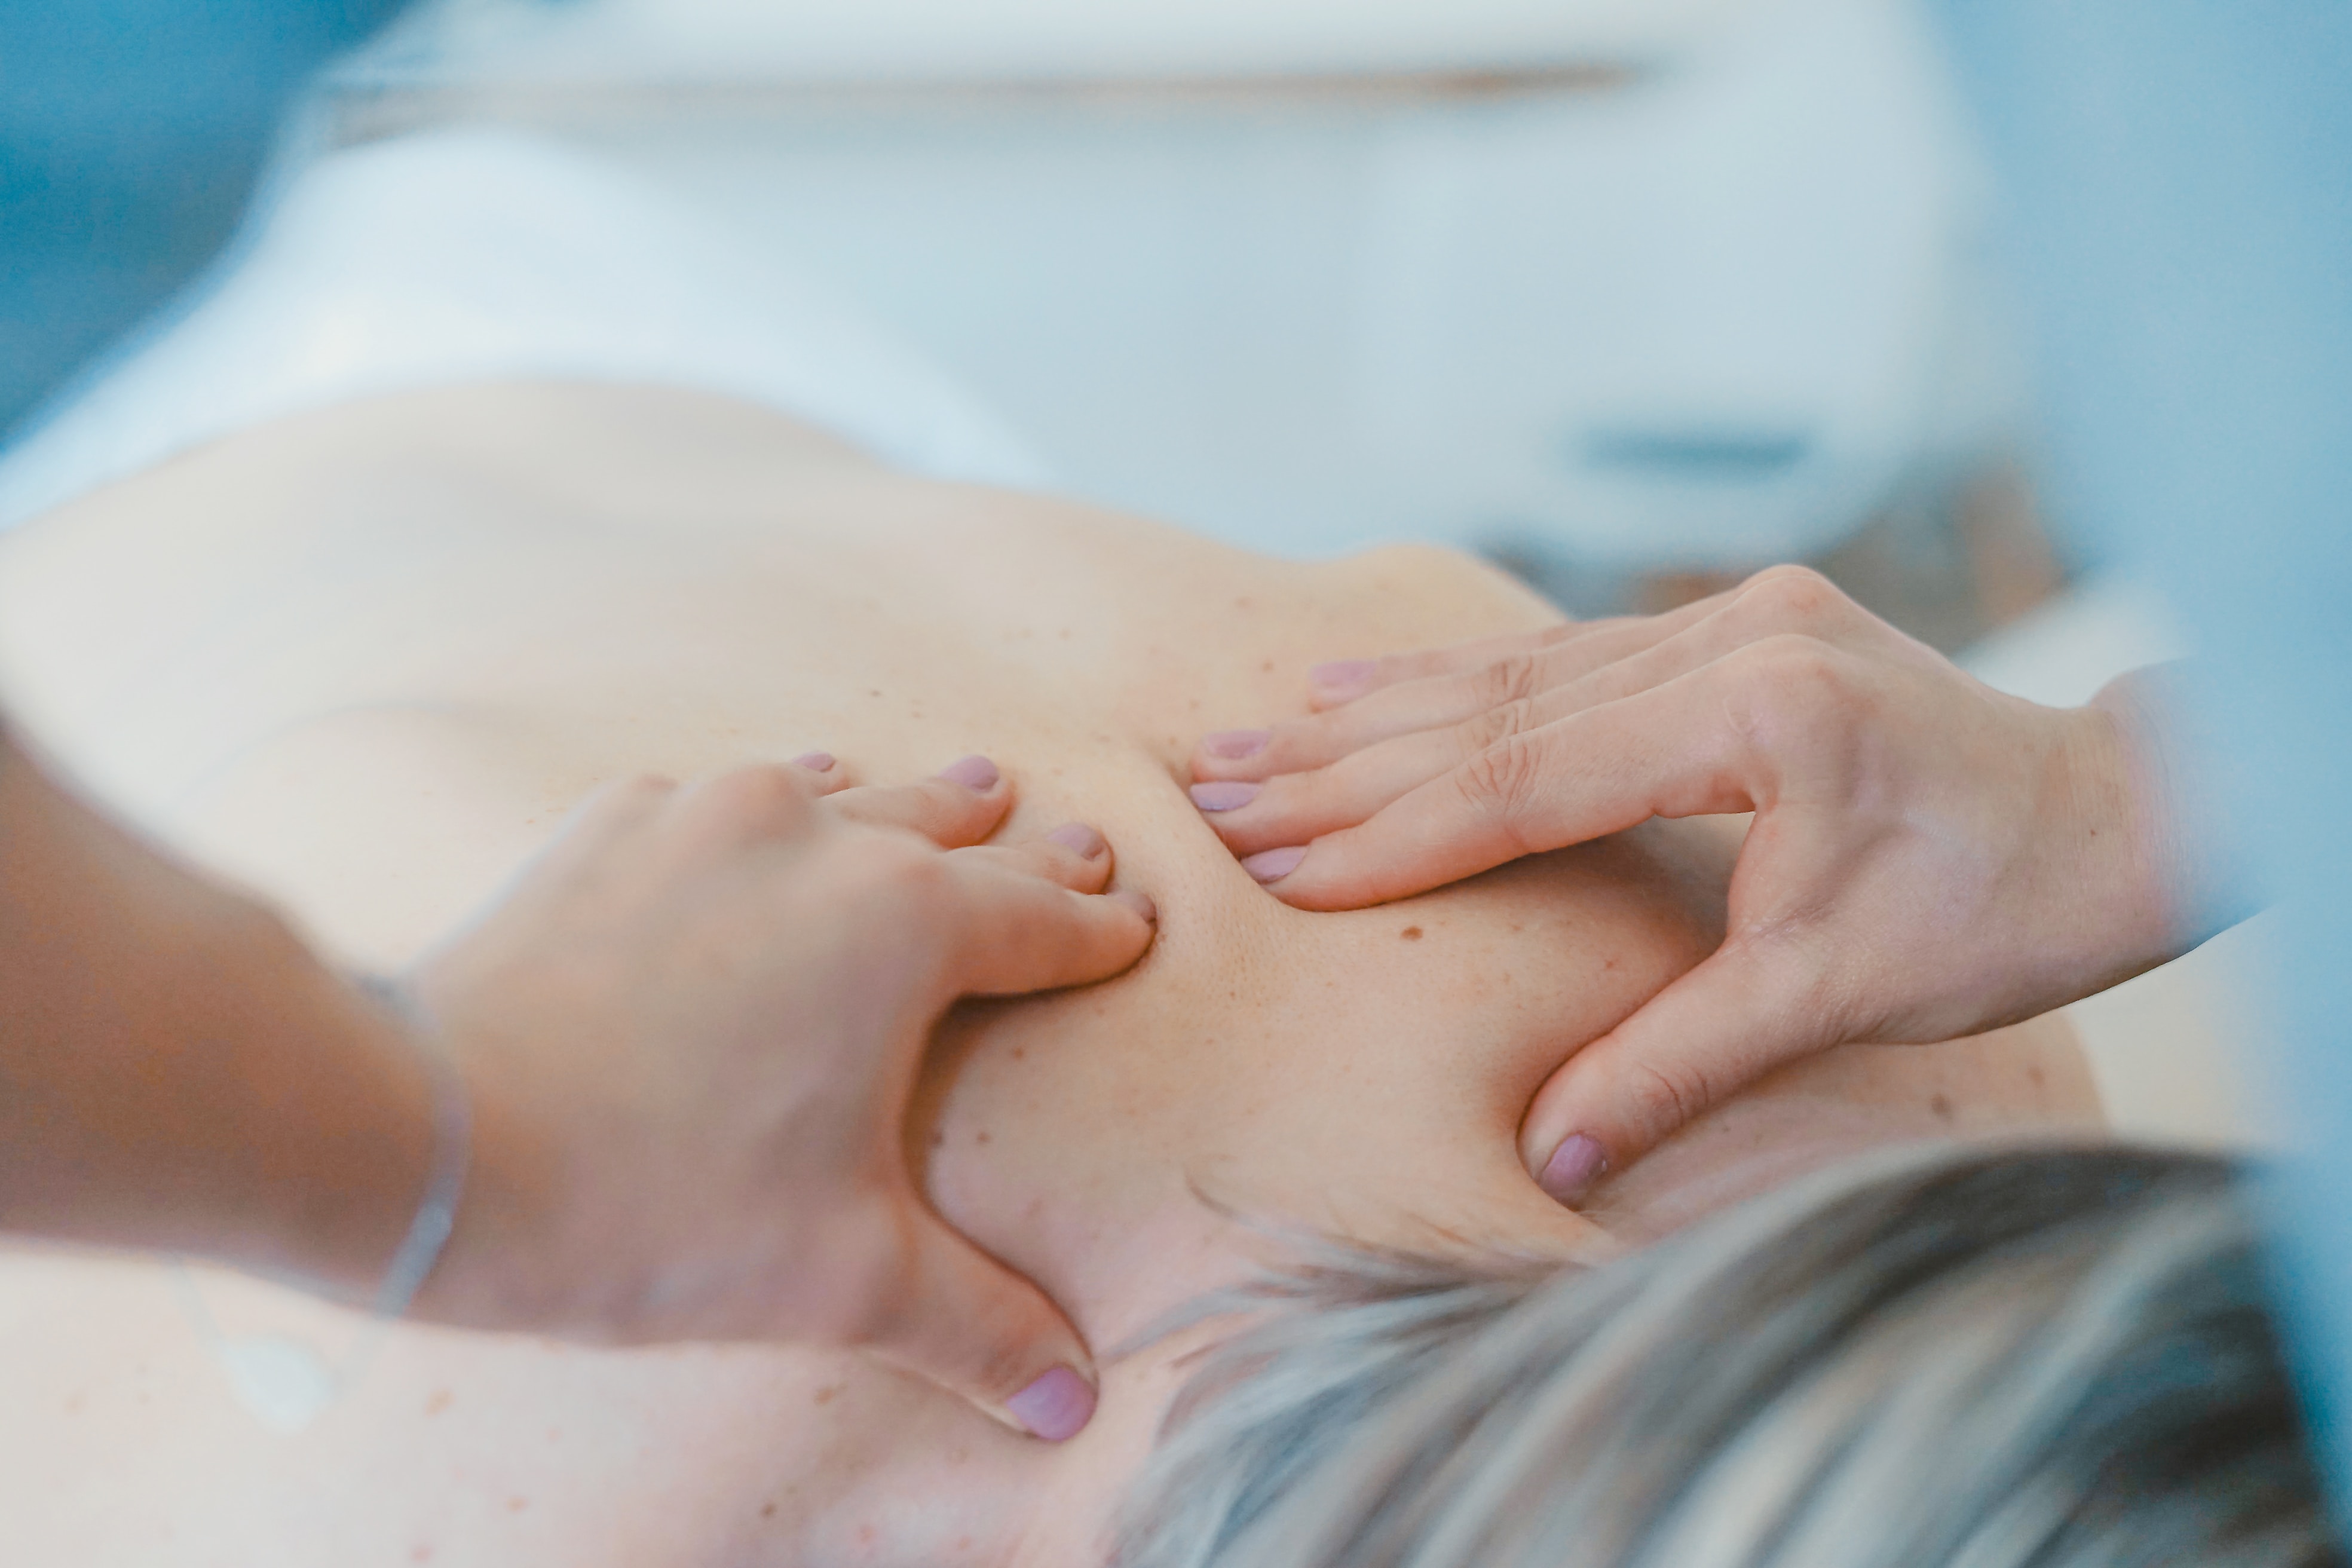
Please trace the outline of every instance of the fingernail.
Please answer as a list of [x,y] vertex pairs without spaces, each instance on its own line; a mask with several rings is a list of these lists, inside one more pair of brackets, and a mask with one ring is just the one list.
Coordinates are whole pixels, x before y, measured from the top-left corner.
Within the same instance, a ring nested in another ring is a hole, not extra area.
[[1307,856],[1307,847],[1286,847],[1261,852],[1244,858],[1239,864],[1259,883],[1270,883],[1293,872]]
[[1309,681],[1328,697],[1343,699],[1359,695],[1370,685],[1378,668],[1376,661],[1365,659],[1349,659],[1321,663],[1311,667],[1308,672]]
[[1202,744],[1211,755],[1226,760],[1238,760],[1255,756],[1265,749],[1271,739],[1270,730],[1250,729],[1213,732],[1203,736]]
[[994,786],[1001,775],[998,768],[989,758],[976,754],[964,757],[940,771],[938,777],[964,785],[977,792],[985,792]]
[[1060,1443],[1076,1435],[1089,1422],[1097,1403],[1097,1394],[1073,1369],[1058,1364],[1006,1401],[1006,1409],[1026,1430],[1045,1441]]
[[807,752],[793,760],[797,765],[820,773],[831,770],[835,764],[836,760],[833,754],[821,751]]
[[1156,903],[1147,895],[1138,890],[1124,889],[1107,895],[1131,909],[1149,923],[1156,924],[1158,918]]
[[1108,846],[1102,835],[1089,825],[1072,823],[1056,828],[1045,835],[1047,838],[1073,851],[1083,858],[1091,859],[1101,854]]
[[1260,793],[1262,785],[1255,783],[1234,781],[1197,784],[1189,786],[1189,794],[1193,804],[1202,811],[1213,813],[1233,810],[1246,805]]
[[1576,1133],[1564,1140],[1554,1151],[1537,1180],[1545,1192],[1564,1205],[1573,1205],[1607,1169],[1607,1158],[1601,1145],[1587,1134]]

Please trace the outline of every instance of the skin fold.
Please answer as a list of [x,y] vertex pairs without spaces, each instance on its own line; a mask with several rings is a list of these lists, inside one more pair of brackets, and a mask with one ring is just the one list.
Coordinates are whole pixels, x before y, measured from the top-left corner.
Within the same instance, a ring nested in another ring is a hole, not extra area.
[[[861,782],[918,778],[969,752],[995,758],[1016,793],[1001,839],[1089,822],[1115,847],[1111,884],[1157,902],[1160,938],[1135,970],[1098,986],[959,1007],[934,1038],[905,1134],[908,1163],[940,1215],[1059,1301],[1100,1360],[1103,1404],[1092,1427],[1060,1448],[1021,1438],[904,1373],[858,1356],[787,1348],[599,1350],[411,1326],[394,1330],[362,1381],[306,1435],[277,1437],[238,1409],[159,1265],[24,1249],[0,1258],[0,1394],[17,1414],[0,1435],[0,1499],[30,1561],[622,1564],[1087,1563],[1198,1334],[1139,1342],[1172,1308],[1278,1257],[1283,1226],[1381,1243],[1593,1258],[1812,1163],[1895,1139],[2081,1129],[2098,1110],[2072,1037],[2051,1020],[1938,1047],[1850,1047],[1775,1077],[1697,1122],[1570,1213],[1544,1196],[1516,1147],[1529,1098],[1559,1066],[1715,947],[1735,838],[1709,821],[1651,826],[1374,909],[1318,913],[1286,906],[1244,871],[1184,793],[1199,734],[1309,711],[1308,666],[1366,648],[1433,647],[1556,624],[1556,612],[1485,565],[1419,547],[1310,565],[1266,560],[1074,502],[908,479],[775,414],[672,390],[499,384],[362,403],[251,431],[81,500],[0,544],[0,677],[14,710],[75,777],[149,832],[271,898],[331,952],[353,964],[401,966],[503,883],[592,788],[646,771],[684,779],[823,748]],[[357,1320],[262,1283],[205,1272],[205,1297],[232,1332],[288,1326],[341,1348]]]

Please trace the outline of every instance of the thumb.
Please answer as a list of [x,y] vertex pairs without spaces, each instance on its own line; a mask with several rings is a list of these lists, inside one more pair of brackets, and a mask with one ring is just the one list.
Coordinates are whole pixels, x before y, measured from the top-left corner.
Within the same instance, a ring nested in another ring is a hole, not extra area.
[[1784,948],[1766,958],[1746,945],[1727,944],[1556,1070],[1537,1093],[1521,1125],[1521,1156],[1540,1186],[1563,1204],[1574,1205],[1606,1173],[1625,1168],[1683,1127],[1772,1070],[1837,1043],[1822,1023],[1821,1010],[1801,1000],[1816,988],[1790,986],[1785,978],[1790,955]]
[[1075,1436],[1090,1420],[1097,1399],[1092,1358],[1070,1321],[1036,1286],[991,1257],[926,1210],[911,1226],[912,1249],[898,1297],[860,1346],[968,1400],[993,1420],[1049,1441],[1059,1442]]

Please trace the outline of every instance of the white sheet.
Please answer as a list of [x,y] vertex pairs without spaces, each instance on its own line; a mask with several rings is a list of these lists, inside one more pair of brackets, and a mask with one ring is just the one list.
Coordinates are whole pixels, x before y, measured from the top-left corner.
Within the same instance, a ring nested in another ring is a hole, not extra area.
[[672,384],[737,395],[825,426],[898,468],[939,478],[1034,488],[1046,475],[1016,437],[923,358],[845,303],[747,255],[706,218],[577,154],[510,132],[442,131],[332,153],[293,178],[206,293],[0,458],[0,530],[202,443],[267,420],[366,395],[484,379],[546,378]]

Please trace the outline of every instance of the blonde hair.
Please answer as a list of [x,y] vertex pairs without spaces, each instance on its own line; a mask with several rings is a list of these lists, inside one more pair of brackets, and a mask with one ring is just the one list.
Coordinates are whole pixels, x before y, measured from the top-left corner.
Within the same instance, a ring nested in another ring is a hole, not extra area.
[[2230,1164],[2210,1158],[2105,1148],[1911,1154],[1830,1173],[1733,1210],[1620,1262],[1571,1271],[1330,1247],[1312,1248],[1293,1271],[1213,1304],[1255,1319],[1205,1358],[1181,1394],[1130,1501],[1114,1560],[1122,1568],[2103,1568],[2191,1563],[2221,1568],[2340,1563],[2263,1291],[2259,1242]]

